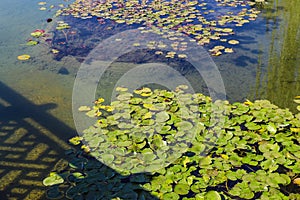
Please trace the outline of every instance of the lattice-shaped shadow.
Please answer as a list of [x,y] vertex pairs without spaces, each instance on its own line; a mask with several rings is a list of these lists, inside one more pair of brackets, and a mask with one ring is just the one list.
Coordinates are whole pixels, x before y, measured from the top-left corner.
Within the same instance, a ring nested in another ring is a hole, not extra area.
[[[55,107],[55,104],[35,105],[0,81],[0,173],[0,200],[11,199],[24,199],[33,200],[46,199],[46,188],[42,183],[43,178],[49,175],[50,171],[61,171],[64,167],[60,164],[68,162],[61,162],[68,159],[65,154],[66,150],[71,148],[65,141],[76,134],[75,130],[69,127],[54,117],[47,113],[47,110]],[[106,167],[100,162],[93,160],[88,166],[97,169],[100,174],[102,173],[100,166],[114,174],[115,177],[122,178],[118,173]],[[136,190],[142,190],[142,188],[137,187]],[[113,191],[109,192],[110,196]],[[122,181],[126,180],[126,176]],[[102,199],[106,199],[104,195]]]

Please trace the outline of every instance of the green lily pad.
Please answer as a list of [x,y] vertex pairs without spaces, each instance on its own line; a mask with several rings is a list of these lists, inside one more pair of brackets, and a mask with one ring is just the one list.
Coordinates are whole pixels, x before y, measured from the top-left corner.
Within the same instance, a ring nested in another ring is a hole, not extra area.
[[190,187],[188,184],[180,183],[176,185],[175,184],[174,191],[174,192],[180,195],[185,195],[189,193]]
[[156,121],[159,122],[164,122],[168,120],[169,120],[170,116],[169,115],[166,111],[162,111],[156,114]]
[[178,122],[174,124],[178,129],[178,130],[187,131],[192,129],[193,127],[192,123],[191,123],[187,121],[180,121],[182,122]]
[[256,123],[252,122],[248,122],[244,125],[250,130],[257,130],[261,129],[261,126]]
[[212,163],[212,158],[208,156],[206,157],[201,159],[199,163],[200,168],[201,167],[208,166]]
[[180,197],[177,193],[173,192],[169,192],[171,193],[165,193],[163,196],[164,199],[176,200],[180,199]]
[[59,191],[58,187],[52,187],[46,191],[46,195],[48,199],[61,199],[63,196],[63,192]]
[[222,200],[222,198],[220,194],[216,191],[208,191],[205,195],[205,199],[210,200]]
[[43,180],[43,184],[46,186],[50,186],[60,184],[64,182],[64,180],[61,176],[56,173],[51,173],[49,177],[48,177]]
[[39,43],[37,41],[31,40],[32,41],[28,41],[26,44],[26,45],[31,46],[37,45]]
[[103,160],[104,161],[106,162],[104,163],[112,163],[114,160],[115,159],[114,155],[110,154],[103,154],[105,155],[101,155],[101,157]]

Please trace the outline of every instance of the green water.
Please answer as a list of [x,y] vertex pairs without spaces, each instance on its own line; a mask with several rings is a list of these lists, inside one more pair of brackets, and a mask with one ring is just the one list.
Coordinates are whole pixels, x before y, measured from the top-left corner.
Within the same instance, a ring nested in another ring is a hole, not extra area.
[[[30,36],[31,32],[36,29],[46,29],[50,27],[45,20],[54,14],[47,11],[40,11],[36,1],[1,0],[0,6],[0,81],[6,87],[1,87],[0,110],[1,123],[0,142],[0,178],[11,172],[11,182],[8,177],[1,179],[0,190],[0,199],[43,199],[43,188],[41,181],[55,166],[55,165],[63,156],[64,149],[68,147],[62,143],[75,134],[72,113],[72,92],[75,75],[80,64],[73,56],[68,56],[59,61],[53,60],[53,55],[47,52],[44,47],[28,47],[23,45]],[[221,73],[229,101],[242,101],[247,98],[251,100],[265,98],[282,107],[287,107],[295,111],[295,106],[292,101],[295,95],[300,95],[300,58],[299,54],[300,48],[300,2],[296,0],[275,0],[267,4],[257,21],[236,30],[236,38],[241,42],[235,49],[235,53],[213,58]],[[29,153],[34,148],[46,149],[34,160],[30,160]],[[34,168],[23,166],[24,162],[28,164],[33,163],[48,166],[42,169],[37,168],[38,173],[34,175]],[[29,54],[33,57],[27,61],[17,61],[17,56],[22,54]],[[57,73],[61,67],[68,67],[70,74],[64,75]],[[23,148],[28,150],[21,153],[6,149],[10,146],[14,148]],[[10,163],[22,163],[15,168],[11,168]],[[11,142],[10,136],[15,134],[15,143]],[[28,134],[21,137],[23,128]],[[64,3],[57,0],[50,3]],[[4,97],[19,98],[9,100]],[[13,112],[8,109],[11,103]],[[110,80],[104,84],[109,85]],[[36,121],[32,125],[31,120]],[[7,94],[12,91],[12,95]],[[25,98],[26,102],[22,102]]]
[[227,91],[227,94],[234,94],[234,99],[247,98],[251,100],[260,99],[267,99],[279,106],[285,108],[289,108],[294,111],[296,106],[293,102],[293,98],[299,94],[300,79],[299,75],[300,69],[300,58],[299,54],[300,46],[300,23],[299,19],[300,15],[300,2],[296,0],[292,1],[274,0],[265,5],[263,12],[258,20],[256,20],[251,28],[242,30],[241,32],[237,32],[237,36],[243,38],[244,42],[237,50],[237,54],[233,55],[226,55],[219,58],[215,59],[217,65],[221,66],[222,71]]

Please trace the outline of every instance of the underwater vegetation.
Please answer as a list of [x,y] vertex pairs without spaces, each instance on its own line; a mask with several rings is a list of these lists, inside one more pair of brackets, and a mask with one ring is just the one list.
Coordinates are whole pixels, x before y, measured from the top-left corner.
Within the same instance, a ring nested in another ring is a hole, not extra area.
[[[117,88],[117,99],[106,105],[104,99],[99,98],[93,107],[82,106],[78,109],[96,120],[95,124],[87,128],[82,135],[70,139],[70,143],[81,146],[81,150],[70,150],[66,153],[70,156],[68,168],[53,173],[44,180],[44,184],[50,186],[48,193],[49,198],[66,195],[69,199],[86,199],[90,197],[97,199],[206,199],[299,199],[300,195],[300,144],[300,113],[293,114],[287,109],[282,109],[266,100],[247,101],[243,103],[235,103],[231,104],[227,101],[218,100],[214,102],[208,97],[199,93],[191,94],[185,92],[186,86],[181,85],[174,91],[159,89],[141,88],[131,93],[125,88]],[[295,102],[300,104],[300,96],[296,96]]]

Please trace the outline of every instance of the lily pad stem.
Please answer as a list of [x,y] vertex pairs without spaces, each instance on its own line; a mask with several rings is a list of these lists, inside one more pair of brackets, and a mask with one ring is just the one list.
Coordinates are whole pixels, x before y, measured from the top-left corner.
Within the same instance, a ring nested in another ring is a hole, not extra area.
[[66,43],[68,43],[68,38],[67,34],[63,29],[62,31],[65,37]]

